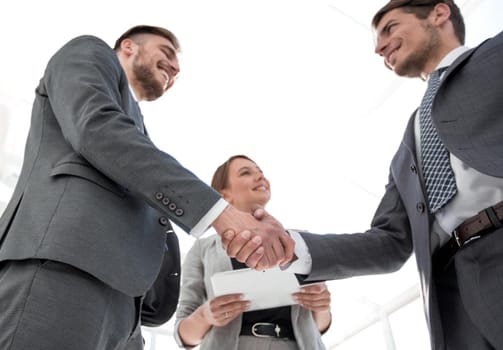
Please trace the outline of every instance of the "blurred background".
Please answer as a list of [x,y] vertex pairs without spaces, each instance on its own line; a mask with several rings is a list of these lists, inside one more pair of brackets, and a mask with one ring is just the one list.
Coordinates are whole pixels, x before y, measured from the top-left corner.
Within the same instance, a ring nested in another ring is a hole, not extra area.
[[[272,199],[267,209],[287,227],[305,229],[317,233],[344,233],[359,232],[367,228],[387,182],[388,166],[397,148],[409,116],[418,105],[425,88],[422,81],[398,78],[384,67],[381,59],[373,53],[374,43],[369,24],[374,13],[385,3],[381,0],[214,0],[171,0],[62,2],[55,0],[37,1],[2,2],[0,18],[3,48],[0,75],[0,213],[5,208],[20,171],[34,90],[51,55],[71,38],[83,34],[96,34],[111,45],[129,27],[139,24],[161,25],[171,29],[180,39],[183,49],[180,77],[174,86],[160,101],[141,104],[147,128],[157,147],[171,154],[208,184],[217,166],[233,154],[246,154],[257,162],[272,183]],[[328,349],[423,350],[429,347],[414,257],[401,270],[392,274],[331,281],[333,325],[323,337]],[[467,46],[473,46],[503,29],[503,3],[499,0],[457,0],[467,24]],[[144,329],[147,350],[176,349],[172,336],[173,325],[171,321],[161,327]],[[195,240],[178,229],[183,256]]]

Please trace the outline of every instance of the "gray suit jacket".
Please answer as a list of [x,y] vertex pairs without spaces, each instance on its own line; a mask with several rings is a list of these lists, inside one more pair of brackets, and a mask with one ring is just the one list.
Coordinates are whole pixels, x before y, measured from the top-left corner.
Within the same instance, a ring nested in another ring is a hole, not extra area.
[[131,93],[125,74],[114,51],[100,39],[90,36],[82,36],[72,40],[60,49],[50,60],[37,88],[22,170],[11,200],[0,220],[0,260],[33,258],[50,259],[69,264],[88,272],[114,288],[132,296],[143,295],[153,283],[160,269],[165,249],[166,232],[171,229],[169,219],[188,232],[204,216],[220,197],[217,193],[180,164],[176,159],[156,148],[145,131],[141,112]]
[[[322,235],[303,233],[313,259],[313,267],[308,279],[337,279],[360,275],[392,272],[400,268],[414,251],[417,262],[428,324],[434,349],[444,349],[444,345],[432,273],[430,230],[433,217],[429,212],[423,184],[418,173],[414,136],[413,118],[411,118],[400,146],[391,163],[389,179],[385,193],[377,209],[369,230],[365,233]],[[503,33],[500,34],[461,56],[449,68],[434,101],[432,118],[440,137],[449,151],[478,171],[497,177],[503,177]],[[503,335],[500,331],[500,326],[503,322],[503,285],[500,280],[503,275],[503,234],[492,234],[461,249],[455,259],[462,299],[470,316],[493,344],[503,344]],[[500,284],[493,279],[486,276],[499,276]]]
[[[185,257],[182,269],[182,286],[179,304],[176,314],[175,329],[175,339],[182,348],[183,344],[178,334],[179,322],[187,317],[206,301],[214,297],[211,282],[211,277],[215,272],[229,271],[233,269],[230,259],[222,248],[220,236],[214,235],[197,240]],[[291,317],[294,333],[300,350],[321,350],[325,349],[319,332],[310,311],[294,304],[291,308]],[[237,350],[239,334],[241,330],[242,316],[239,316],[224,327],[214,327],[206,334],[201,345],[201,349],[214,349]]]

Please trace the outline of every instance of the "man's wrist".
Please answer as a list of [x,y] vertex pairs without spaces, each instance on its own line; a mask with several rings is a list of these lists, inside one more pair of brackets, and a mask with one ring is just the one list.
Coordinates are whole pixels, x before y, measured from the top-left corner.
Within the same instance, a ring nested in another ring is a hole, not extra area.
[[282,266],[282,269],[291,272],[298,274],[306,275],[310,274],[312,265],[312,261],[310,253],[308,248],[304,240],[298,231],[290,229],[287,229],[287,231],[290,236],[295,242],[294,258],[287,264]]

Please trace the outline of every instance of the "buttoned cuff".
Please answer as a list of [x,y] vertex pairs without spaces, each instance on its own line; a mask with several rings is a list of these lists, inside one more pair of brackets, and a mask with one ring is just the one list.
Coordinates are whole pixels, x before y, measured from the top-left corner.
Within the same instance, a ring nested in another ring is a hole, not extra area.
[[221,198],[217,202],[201,219],[192,229],[189,233],[192,236],[198,238],[204,234],[211,225],[224,210],[228,206],[228,202]]
[[309,250],[304,240],[298,231],[288,229],[287,231],[295,242],[295,249],[294,251],[297,258],[296,260],[282,267],[283,270],[294,273],[299,274],[307,275],[311,273],[312,267],[312,258],[310,254]]

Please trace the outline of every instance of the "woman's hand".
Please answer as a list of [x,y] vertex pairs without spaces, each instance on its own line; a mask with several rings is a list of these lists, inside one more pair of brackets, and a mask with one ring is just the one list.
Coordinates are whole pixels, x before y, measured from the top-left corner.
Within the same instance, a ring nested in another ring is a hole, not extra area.
[[305,308],[315,312],[326,311],[330,311],[331,294],[327,287],[326,283],[322,282],[301,287],[299,292],[293,294],[294,300],[298,303]]
[[295,301],[305,308],[312,311],[313,317],[321,334],[325,333],[331,325],[331,314],[330,310],[331,294],[327,287],[326,283],[322,282],[323,283],[317,283],[301,287],[299,292],[292,294]]
[[243,294],[228,294],[226,295],[219,296],[205,302],[200,308],[202,316],[209,325],[218,327],[225,326],[250,307],[250,302],[247,300],[243,300]]
[[179,335],[183,343],[187,346],[193,347],[199,345],[209,330],[214,326],[220,327],[226,325],[249,308],[250,302],[242,299],[243,294],[228,294],[211,299],[201,305],[191,314],[180,322],[178,330]]

